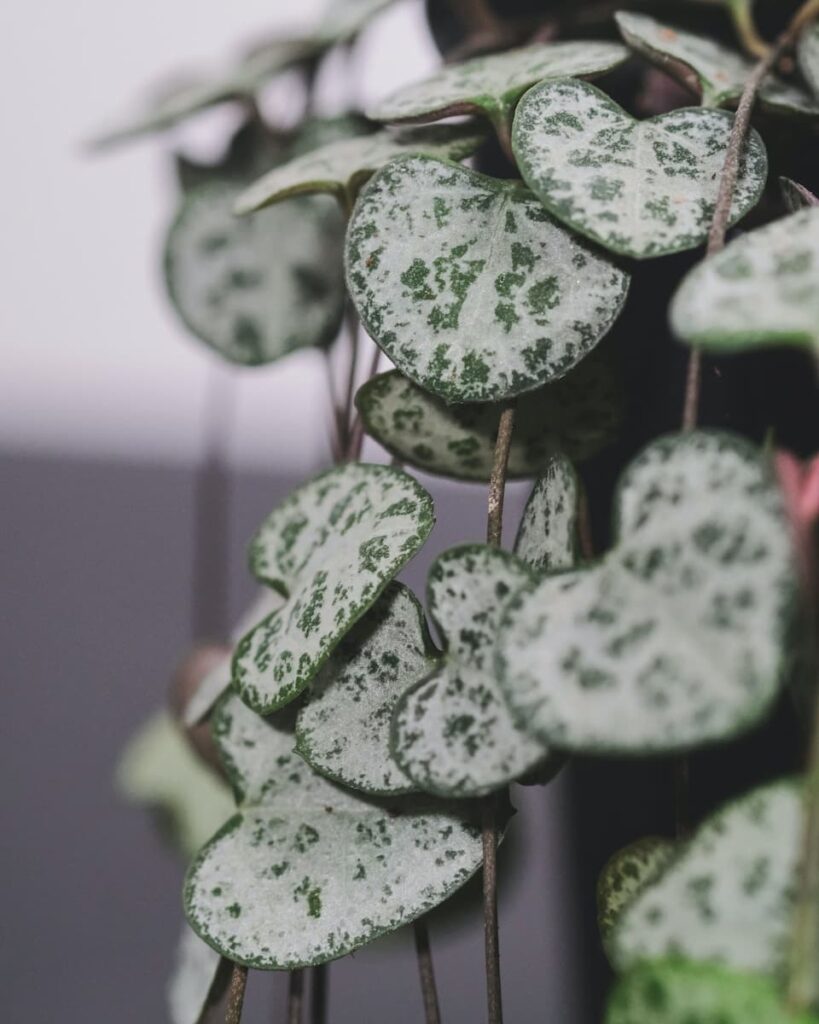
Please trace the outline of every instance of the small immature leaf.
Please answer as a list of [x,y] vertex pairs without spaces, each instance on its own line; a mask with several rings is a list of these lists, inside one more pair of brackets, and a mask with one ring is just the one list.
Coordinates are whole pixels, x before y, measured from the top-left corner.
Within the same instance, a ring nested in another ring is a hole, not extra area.
[[251,569],[258,579],[288,598],[282,610],[273,613],[241,640],[234,655],[233,681],[243,701],[263,715],[289,703],[310,683],[348,629],[372,606],[383,589],[424,543],[435,521],[431,497],[415,480],[396,468],[364,464],[348,464],[328,471],[299,488],[267,518],[253,540],[250,553]]
[[776,697],[787,665],[786,652],[796,604],[791,544],[781,496],[768,460],[746,442],[726,434],[697,432],[658,439],[626,469],[619,486],[616,508],[617,544],[599,564],[544,579],[521,589],[505,608],[498,646],[498,675],[506,697],[521,726],[552,748],[576,752],[640,755],[684,750],[739,734],[760,719]]
[[[753,63],[735,51],[709,38],[665,25],[648,16],[635,13],[620,12],[616,16],[618,27],[629,46],[666,72],[701,98],[704,107],[717,107],[738,102],[747,81],[754,69]],[[770,75],[762,85],[759,93],[761,104],[771,112],[810,115],[819,115],[819,107],[805,91]]]
[[623,911],[643,889],[652,883],[668,863],[674,853],[675,845],[673,841],[658,837],[645,837],[616,852],[604,866],[597,883],[597,900],[598,926],[604,945],[608,945],[611,934]]
[[[448,405],[394,370],[369,379],[359,390],[355,399],[366,432],[403,462],[428,472],[460,479],[486,481],[490,477],[501,409],[496,405],[484,403]],[[590,457],[614,440],[622,415],[622,392],[609,361],[595,351],[564,377],[524,395],[517,401],[515,425],[508,465],[508,478],[534,477],[558,451],[577,461]]]
[[535,197],[519,185],[489,177],[437,159],[421,156],[400,158],[384,166],[362,190],[347,232],[346,258],[348,287],[367,331],[407,377],[448,402],[497,401],[532,389],[564,375],[592,350],[617,317],[627,294],[628,274],[551,220]]
[[789,212],[794,213],[806,208],[819,205],[819,198],[804,186],[785,176],[780,176],[779,181],[782,197]]
[[215,999],[223,971],[220,972],[221,956],[204,942],[185,923],[177,947],[173,971],[167,988],[168,1011],[171,1024],[199,1024],[206,1007]]
[[130,801],[159,811],[173,843],[187,857],[192,856],[230,812],[233,804],[229,790],[222,780],[195,755],[169,714],[162,712],[146,722],[128,744],[117,767],[117,788]]
[[369,108],[368,117],[381,122],[433,121],[459,114],[476,114],[485,116],[498,126],[508,124],[518,101],[527,89],[543,79],[569,77],[591,78],[601,75],[622,63],[629,54],[620,44],[606,42],[585,41],[536,44],[493,55],[477,57],[462,63],[446,67],[424,81],[406,86]]
[[472,126],[452,126],[446,125],[397,132],[384,130],[371,135],[337,140],[307,153],[270,171],[244,191],[236,201],[235,212],[241,214],[252,212],[292,196],[314,193],[328,193],[344,204],[351,206],[364,182],[383,165],[399,155],[410,153],[421,153],[460,161],[472,155],[484,140],[484,135]]
[[184,897],[187,919],[202,938],[232,960],[260,969],[284,969],[327,962],[407,923],[437,905],[468,880],[481,864],[480,832],[463,807],[415,797],[389,801],[360,797],[319,777],[293,750],[294,736],[284,714],[267,723],[252,712],[230,693],[218,709],[214,728],[238,795],[240,809],[199,853],[187,875]]
[[555,573],[572,568],[576,564],[577,547],[578,509],[580,498],[580,484],[569,460],[562,456],[555,456],[537,481],[527,502],[519,528],[515,546],[515,554],[536,571],[542,573]]
[[317,772],[332,780],[373,795],[385,795],[411,792],[414,788],[392,759],[390,752],[390,722],[396,702],[411,683],[424,676],[433,668],[437,654],[428,635],[423,611],[411,591],[399,583],[391,583],[370,610],[343,639],[311,687],[308,703],[299,712],[296,723],[296,750]]
[[612,935],[612,949],[616,965],[623,970],[641,962],[671,956],[719,963],[736,969],[754,971],[781,978],[787,963],[803,830],[802,788],[794,779],[766,785],[725,806],[704,823],[653,884],[639,893],[623,912]]
[[327,344],[335,338],[340,326],[345,299],[341,258],[343,219],[335,204],[327,197],[296,198],[251,220],[240,220],[231,212],[240,186],[225,183],[204,185],[187,194],[166,241],[165,274],[171,300],[188,329],[230,362],[252,365],[270,363],[299,348]]
[[675,958],[642,964],[624,976],[615,989],[608,1007],[605,1024],[815,1024],[819,1018],[801,1014],[792,1014],[787,1010],[778,987],[767,979],[751,974],[737,973],[712,964],[686,962]]
[[679,338],[698,347],[726,351],[777,344],[819,347],[819,290],[816,286],[819,269],[819,209],[811,207],[736,238],[723,251],[699,264],[684,279],[673,301],[670,314],[672,329]]
[[398,701],[393,718],[392,749],[397,763],[420,789],[442,796],[473,797],[485,795],[527,774],[545,759],[546,750],[516,727],[503,701],[495,678],[493,660],[498,618],[506,597],[533,576],[521,560],[499,549],[473,544],[450,549],[437,559],[429,571],[428,608],[446,642],[445,662],[426,679],[421,679]]
[[[513,146],[523,178],[554,216],[613,251],[642,260],[697,247],[705,241],[713,214],[733,118],[728,112],[695,108],[680,109],[638,122],[596,87],[572,79],[544,83],[528,92],[517,108],[513,133]],[[731,211],[731,223],[735,223],[759,202],[767,176],[767,156],[761,137],[752,130],[744,150]]]
[[797,47],[797,55],[799,68],[815,97],[819,100],[819,24],[815,21],[805,28],[800,37]]

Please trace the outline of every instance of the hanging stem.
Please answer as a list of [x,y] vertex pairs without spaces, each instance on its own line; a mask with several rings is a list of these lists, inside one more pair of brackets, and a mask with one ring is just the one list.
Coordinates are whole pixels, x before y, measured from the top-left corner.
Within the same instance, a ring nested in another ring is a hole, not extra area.
[[770,48],[767,42],[760,36],[755,23],[751,6],[750,0],[731,0],[731,13],[739,40],[743,47],[749,55],[758,58],[766,57]]
[[242,965],[233,963],[228,992],[228,997],[225,1018],[225,1024],[240,1024],[242,1015],[246,987],[248,968]]
[[322,964],[312,969],[311,976],[311,1024],[326,1024],[327,1018],[328,984],[329,964]]
[[359,350],[359,319],[353,303],[348,299],[347,305],[346,324],[350,352],[347,381],[342,412],[345,444],[342,450],[346,450],[350,444],[353,421],[353,413]]
[[499,423],[489,486],[487,517],[487,544],[497,547],[501,545],[504,500],[508,461],[514,427],[515,409],[513,405],[509,405],[502,411]]
[[[346,455],[347,461],[358,461],[361,456],[364,437],[363,422],[359,413],[356,411],[349,433],[349,440]],[[368,380],[376,374],[381,355],[381,349],[374,344],[374,350],[367,376]]]
[[425,918],[419,918],[414,923],[414,936],[421,987],[425,1018],[425,1024],[440,1024],[441,1019],[434,971],[434,967],[429,940],[429,934]]
[[289,972],[288,985],[288,1011],[287,1016],[288,1024],[301,1024],[303,1011],[304,969],[294,969]]

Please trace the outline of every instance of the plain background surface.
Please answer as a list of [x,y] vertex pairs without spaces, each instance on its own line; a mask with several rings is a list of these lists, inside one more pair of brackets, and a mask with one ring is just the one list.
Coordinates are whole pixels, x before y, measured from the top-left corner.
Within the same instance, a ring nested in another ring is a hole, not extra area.
[[[0,722],[3,832],[0,850],[4,888],[1,932],[3,1017],[12,1024],[152,1024],[165,1020],[164,986],[180,922],[180,866],[162,845],[144,814],[122,805],[111,787],[114,765],[127,737],[164,697],[168,673],[190,642],[194,467],[202,450],[204,397],[213,381],[231,391],[236,412],[231,433],[230,606],[237,615],[251,586],[244,573],[244,546],[257,523],[287,488],[326,463],[325,383],[320,357],[305,352],[274,368],[228,374],[183,331],[166,306],[158,271],[158,249],[174,202],[165,142],[145,141],[104,158],[89,159],[79,143],[128,107],[143,87],[174,68],[218,64],[257,31],[310,20],[318,0],[289,4],[250,0],[235,5],[189,0],[51,3],[0,6],[0,91],[6,150],[0,258],[5,296],[0,306],[0,626],[5,702]],[[559,824],[566,789],[559,784],[518,794],[519,813],[501,857],[509,869],[501,891],[505,997],[509,1021],[580,1021],[571,924],[566,908],[573,869]],[[417,1022],[420,1006],[410,934],[406,931],[331,968],[332,1022]],[[378,95],[436,65],[418,0],[403,0],[374,26],[357,47],[359,100]],[[454,922],[434,921],[433,940],[446,1021],[471,1023],[483,1018],[482,937],[474,887]],[[423,560],[453,542],[483,537],[483,489],[433,484],[442,522]],[[282,1019],[282,980],[254,974],[249,989],[248,1023]],[[227,115],[217,111],[172,141],[212,154]],[[321,86],[329,108],[344,102],[330,67]],[[512,524],[523,495],[517,487],[509,505]],[[410,582],[421,584],[424,565],[410,571]]]

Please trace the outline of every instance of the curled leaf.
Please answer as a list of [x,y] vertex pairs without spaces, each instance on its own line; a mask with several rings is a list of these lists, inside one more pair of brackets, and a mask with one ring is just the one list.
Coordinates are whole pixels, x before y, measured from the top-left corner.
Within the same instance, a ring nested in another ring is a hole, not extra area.
[[517,535],[515,549],[516,555],[538,572],[558,572],[572,568],[576,563],[580,484],[570,462],[565,457],[555,456],[550,461],[544,472],[536,482],[527,502]]

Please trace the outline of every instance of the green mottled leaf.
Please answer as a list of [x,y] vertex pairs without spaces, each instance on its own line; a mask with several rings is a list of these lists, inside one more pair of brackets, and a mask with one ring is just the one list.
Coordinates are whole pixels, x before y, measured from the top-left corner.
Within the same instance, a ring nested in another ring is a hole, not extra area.
[[520,724],[544,743],[567,751],[640,755],[681,750],[726,739],[747,729],[765,714],[778,693],[787,664],[787,642],[794,616],[795,590],[790,538],[782,498],[768,459],[744,441],[729,435],[696,432],[663,438],[647,447],[623,474],[616,499],[617,538],[613,550],[595,566],[544,579],[523,588],[506,607],[498,647],[498,673],[507,699]]
[[408,690],[396,706],[393,717],[392,750],[397,763],[420,789],[443,796],[474,797],[487,794],[532,771],[547,756],[543,746],[527,737],[514,723],[502,699],[495,676],[493,662],[497,623],[504,602],[508,595],[533,577],[524,562],[507,552],[475,543],[448,550],[432,564],[428,582],[428,607],[446,644],[446,656],[441,666]]
[[[665,25],[646,15],[622,12],[616,15],[616,21],[627,44],[700,97],[704,106],[713,107],[734,104],[739,100],[746,82],[754,69],[754,63],[735,51],[709,38]],[[760,103],[771,113],[819,115],[819,107],[805,91],[774,76],[768,76],[759,90]]]
[[146,722],[127,745],[117,769],[117,788],[128,800],[158,811],[173,843],[186,856],[191,856],[230,813],[232,802],[229,790],[220,778],[197,757],[176,725],[167,713],[159,713]]
[[[713,214],[733,116],[725,111],[683,108],[639,122],[606,95],[589,84],[571,79],[544,83],[527,93],[517,108],[513,133],[513,147],[523,178],[554,216],[613,251],[642,260],[697,247],[705,241]],[[731,211],[731,224],[736,222],[759,202],[767,176],[767,157],[762,139],[752,130],[744,150]]]
[[266,723],[229,693],[216,713],[215,733],[238,794],[240,809],[198,854],[187,875],[184,897],[187,920],[202,938],[232,960],[263,969],[284,969],[333,960],[422,915],[467,881],[481,864],[480,832],[463,807],[415,797],[389,801],[367,798],[340,788],[318,775],[293,751],[294,737],[287,712]]
[[485,116],[507,133],[516,104],[526,90],[543,79],[562,77],[597,77],[620,64],[627,58],[627,52],[620,44],[595,41],[532,44],[503,53],[477,57],[442,69],[427,79],[404,87],[369,108],[368,117],[381,122],[432,121],[458,114],[476,114]]
[[797,55],[799,68],[815,97],[819,100],[819,24],[815,21],[808,25],[802,33],[797,48]]
[[206,1008],[214,1003],[221,992],[224,970],[220,970],[221,956],[199,938],[186,923],[177,944],[173,972],[169,980],[167,992],[168,1011],[171,1024],[198,1024]]
[[716,965],[692,963],[674,959],[643,964],[628,973],[618,984],[609,1003],[605,1024],[814,1024],[819,1018],[800,1014],[791,1014],[784,1005],[779,989],[767,979],[755,975],[730,972]]
[[[452,406],[426,392],[395,370],[372,378],[357,391],[356,402],[366,432],[400,460],[427,472],[461,479],[485,481],[489,479],[501,410],[495,404],[471,403]],[[595,351],[566,376],[521,397],[517,402],[515,425],[508,465],[508,478],[533,477],[545,467],[556,452],[563,452],[578,461],[593,455],[615,439],[622,415],[622,392],[609,361]]]
[[608,946],[611,934],[623,911],[636,897],[640,892],[653,882],[668,863],[674,853],[675,845],[671,840],[653,836],[640,839],[617,851],[604,866],[597,883],[597,912],[598,926],[604,946]]
[[516,538],[515,549],[516,555],[538,572],[559,572],[575,566],[577,551],[578,509],[580,498],[580,486],[570,461],[562,456],[554,456],[534,486],[526,505]]
[[673,301],[670,312],[672,328],[677,336],[692,345],[715,350],[728,350],[776,344],[819,347],[819,290],[816,286],[819,267],[819,209],[810,208],[783,218],[734,240],[722,252],[703,261],[685,277]]
[[484,139],[483,134],[472,126],[453,126],[447,125],[395,132],[385,130],[368,136],[337,140],[303,155],[270,171],[244,191],[238,198],[235,209],[238,214],[249,213],[292,196],[311,193],[329,193],[345,204],[353,202],[360,188],[372,174],[391,159],[405,153],[422,153],[460,161],[473,154]]
[[812,192],[802,185],[785,176],[779,176],[780,189],[785,205],[790,213],[796,213],[805,208],[819,205],[819,199]]
[[565,374],[592,350],[618,316],[627,292],[628,274],[548,218],[539,201],[519,185],[487,177],[454,164],[423,156],[401,157],[382,168],[362,190],[349,225],[346,250],[348,288],[368,332],[407,377],[448,402],[495,401],[533,389]]
[[622,913],[611,937],[611,946],[616,965],[624,970],[642,961],[671,956],[719,963],[729,967],[782,977],[788,957],[803,827],[801,787],[793,780],[785,780],[766,785],[725,806],[702,825],[652,885],[640,892]]
[[268,713],[292,701],[312,680],[348,629],[372,606],[383,589],[423,544],[434,524],[433,500],[415,480],[396,468],[364,464],[348,464],[328,471],[299,488],[267,518],[255,536],[250,549],[250,567],[258,579],[288,598],[282,609],[271,614],[241,640],[234,655],[233,682],[244,701],[260,713]]
[[391,583],[370,610],[343,639],[311,687],[308,703],[299,712],[296,724],[296,751],[319,773],[337,782],[374,795],[385,795],[411,792],[414,788],[393,760],[390,751],[390,725],[392,713],[398,699],[411,683],[426,675],[435,664],[437,654],[428,635],[423,611],[413,594],[401,584]]

